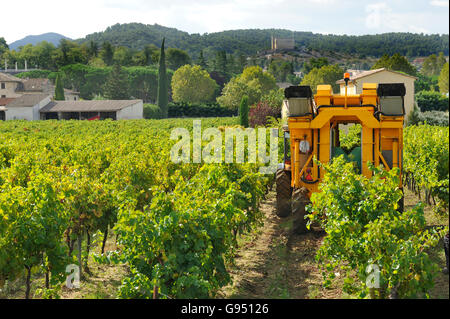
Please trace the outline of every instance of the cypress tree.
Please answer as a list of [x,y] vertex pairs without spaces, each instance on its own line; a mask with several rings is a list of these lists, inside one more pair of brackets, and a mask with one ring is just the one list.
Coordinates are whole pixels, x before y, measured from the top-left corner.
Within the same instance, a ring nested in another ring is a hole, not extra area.
[[159,63],[158,84],[157,100],[157,104],[160,108],[163,119],[168,117],[168,84],[166,68],[165,53],[164,48],[165,38],[163,38],[161,48]]
[[244,95],[241,100],[239,113],[240,117],[240,125],[244,127],[248,127],[249,125],[248,112],[249,114],[248,100],[248,96]]
[[63,101],[65,100],[64,89],[62,81],[60,74],[58,74],[56,78],[55,87],[55,94],[54,99],[56,100]]

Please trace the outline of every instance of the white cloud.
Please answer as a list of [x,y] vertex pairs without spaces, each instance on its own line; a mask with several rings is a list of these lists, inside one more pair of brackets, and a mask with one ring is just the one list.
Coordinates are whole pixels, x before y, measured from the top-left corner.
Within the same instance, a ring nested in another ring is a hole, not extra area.
[[448,9],[449,5],[449,1],[443,0],[434,0],[429,3],[433,6],[442,7],[447,7]]

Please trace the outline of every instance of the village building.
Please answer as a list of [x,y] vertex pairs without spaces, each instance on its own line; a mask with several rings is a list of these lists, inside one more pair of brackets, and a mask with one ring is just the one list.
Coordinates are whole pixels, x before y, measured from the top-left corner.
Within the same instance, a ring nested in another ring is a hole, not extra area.
[[[408,116],[414,108],[415,99],[414,94],[414,83],[417,78],[406,74],[394,71],[388,70],[384,68],[359,72],[352,70],[347,90],[347,94],[361,94],[363,83],[404,83],[406,90],[406,94],[404,98],[405,112],[405,116]],[[340,85],[340,94],[345,94],[345,81],[342,79],[336,82],[336,83]]]
[[[16,98],[20,96],[25,93],[45,93],[54,96],[55,88],[49,79],[42,78],[28,79],[30,78],[23,79],[4,73],[0,73],[0,98]],[[79,100],[79,93],[68,89],[64,89],[65,99],[69,101]]]
[[[36,92],[45,93],[49,94],[53,96],[55,95],[55,86],[50,83],[52,82],[48,79],[42,78],[35,78],[31,79],[26,79],[22,80],[23,86],[21,86],[23,92]],[[74,101],[79,100],[79,92],[71,90],[65,88],[64,91],[65,101]]]
[[295,40],[292,38],[277,38],[272,36],[271,39],[271,48],[273,51],[282,50],[294,50],[295,48]]
[[23,84],[22,80],[18,78],[8,74],[2,73],[0,71],[0,98],[14,98],[19,97],[22,93],[19,92],[23,90]]
[[31,121],[35,120],[56,119],[64,120],[75,119],[79,120],[86,119],[90,120],[99,119],[111,119],[115,120],[128,119],[143,119],[143,100],[105,100],[79,101],[79,93],[68,89],[64,89],[65,101],[54,101],[55,86],[51,84],[50,80],[41,78],[33,79],[21,79],[4,73],[0,73],[0,120],[26,120]]

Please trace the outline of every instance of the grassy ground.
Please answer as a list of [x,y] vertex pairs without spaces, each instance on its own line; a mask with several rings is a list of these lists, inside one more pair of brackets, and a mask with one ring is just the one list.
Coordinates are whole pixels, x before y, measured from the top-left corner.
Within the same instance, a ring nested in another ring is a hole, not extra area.
[[[240,247],[237,252],[235,265],[229,267],[234,282],[218,291],[217,298],[273,298],[320,299],[354,298],[342,292],[342,281],[337,280],[329,289],[323,288],[320,270],[315,260],[315,255],[326,234],[319,232],[313,232],[303,235],[289,235],[292,224],[292,218],[280,219],[275,214],[275,195],[272,191],[261,207],[265,215],[264,226],[247,235],[240,238]],[[86,276],[79,289],[68,289],[63,284],[59,295],[64,299],[76,299],[80,298],[95,299],[104,299],[115,298],[122,279],[128,273],[127,265],[99,265],[91,259],[89,265],[92,274]],[[449,277],[440,272],[436,278],[434,287],[431,292],[431,298],[449,298]],[[25,284],[22,279],[7,285],[0,293],[0,298],[25,298]],[[433,212],[431,207],[425,207],[427,223],[430,227],[438,225],[448,225],[448,220],[444,218],[438,218]],[[445,267],[445,257],[442,242],[429,253],[440,267]],[[33,298],[40,298],[37,289],[44,287],[44,275],[36,272],[33,277],[32,294]],[[405,194],[405,209],[409,209],[418,203],[418,197],[406,189]],[[115,239],[111,235],[106,247],[106,251],[115,249]],[[93,251],[100,252],[99,241],[94,242]]]

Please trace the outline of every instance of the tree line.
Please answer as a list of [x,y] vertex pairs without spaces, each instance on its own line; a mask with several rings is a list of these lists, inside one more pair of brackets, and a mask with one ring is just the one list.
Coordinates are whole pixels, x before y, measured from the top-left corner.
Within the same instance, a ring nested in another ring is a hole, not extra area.
[[397,53],[410,57],[419,56],[426,56],[443,51],[447,56],[449,51],[449,36],[436,34],[430,35],[397,32],[372,35],[355,36],[343,35],[326,35],[309,32],[301,32],[282,29],[259,29],[233,30],[213,33],[197,34],[191,34],[179,30],[158,25],[148,25],[137,23],[130,23],[126,24],[117,24],[109,27],[104,31],[91,34],[82,39],[78,40],[80,43],[92,41],[99,43],[107,41],[117,45],[140,49],[149,43],[159,46],[160,38],[165,37],[169,46],[185,50],[192,56],[197,56],[202,49],[208,58],[214,56],[216,51],[224,50],[228,53],[251,55],[263,50],[271,49],[271,36],[285,38],[294,38],[297,48],[319,51],[329,51],[350,54],[356,54],[379,57],[386,53],[391,55]]

